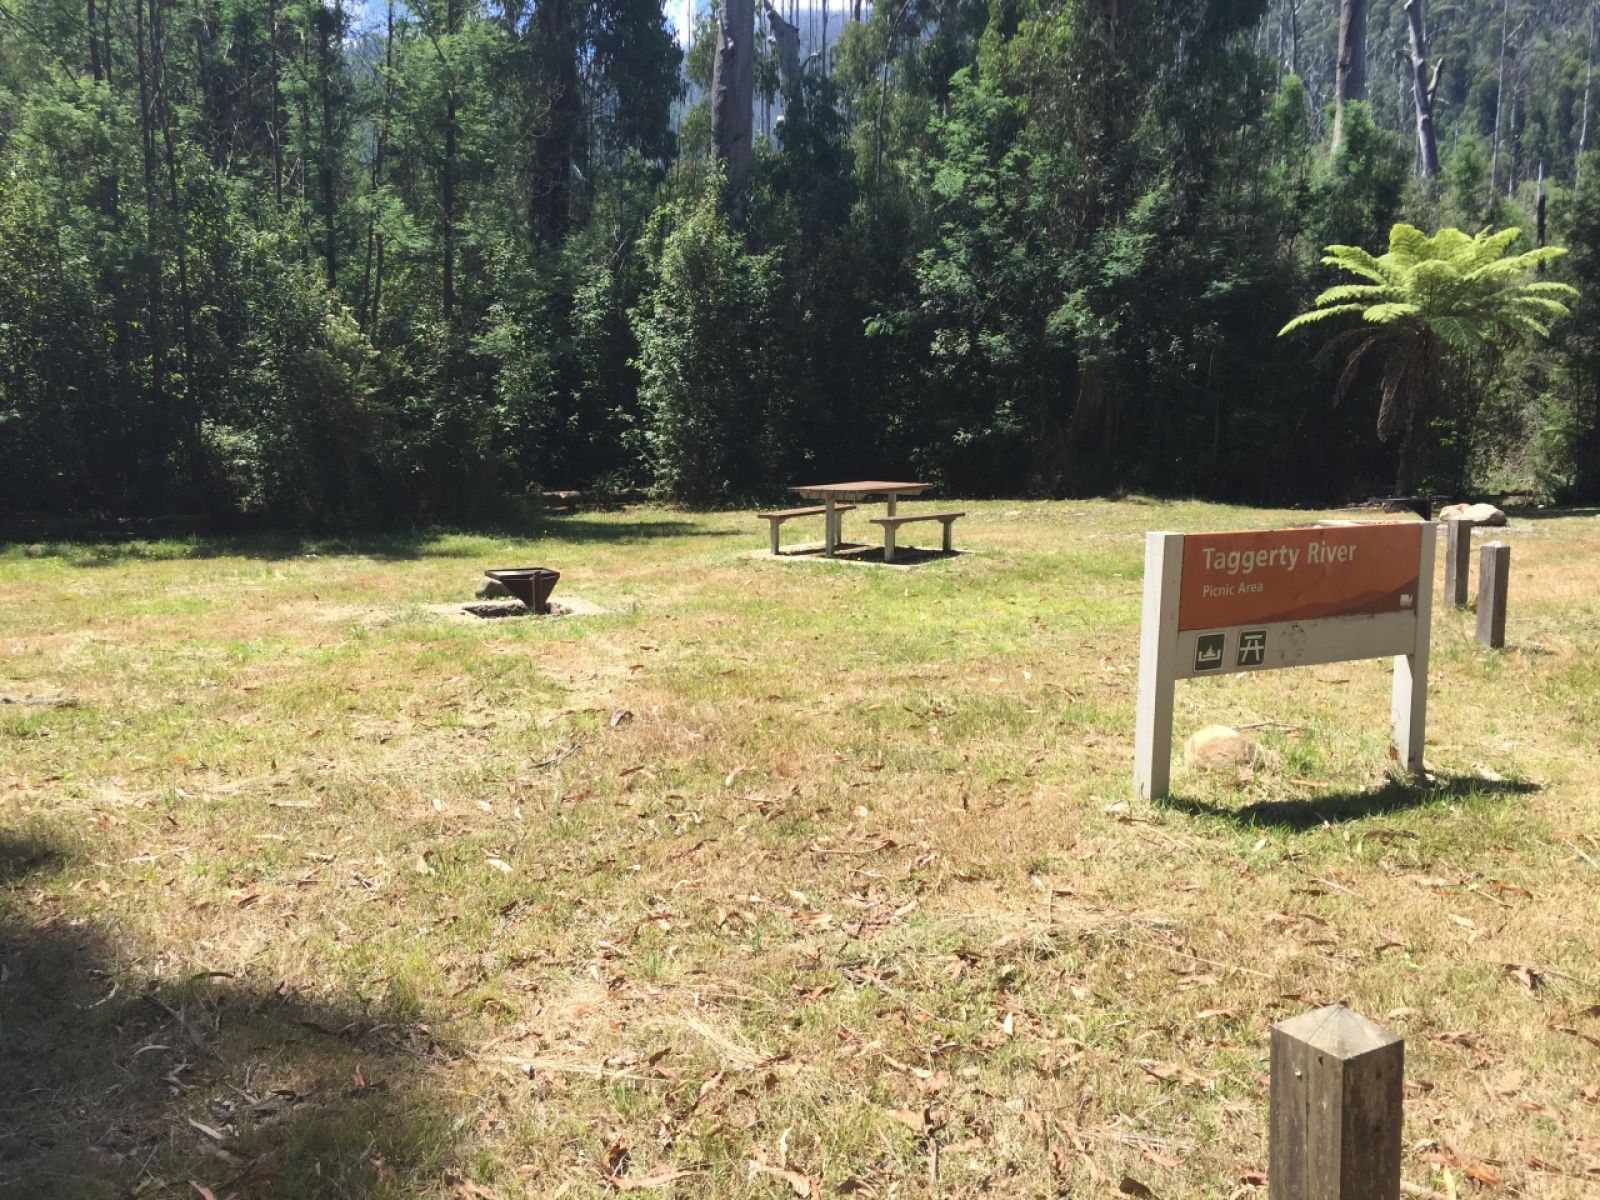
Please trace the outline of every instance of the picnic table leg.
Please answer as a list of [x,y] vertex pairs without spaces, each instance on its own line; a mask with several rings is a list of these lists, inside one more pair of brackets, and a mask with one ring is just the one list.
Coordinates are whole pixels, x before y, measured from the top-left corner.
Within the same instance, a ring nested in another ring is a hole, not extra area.
[[772,555],[777,556],[780,552],[779,531],[780,521],[775,519],[769,518],[770,534],[770,545]]
[[830,495],[825,498],[825,554],[830,557],[834,556],[837,543],[836,512],[834,498]]
[[892,525],[884,525],[884,561],[888,563],[894,561],[896,538],[896,527]]
[[943,523],[943,549],[946,554],[953,553],[952,532],[953,520],[945,520]]
[[892,517],[896,515],[896,504],[897,498],[895,493],[891,491],[887,493],[887,510],[886,515]]

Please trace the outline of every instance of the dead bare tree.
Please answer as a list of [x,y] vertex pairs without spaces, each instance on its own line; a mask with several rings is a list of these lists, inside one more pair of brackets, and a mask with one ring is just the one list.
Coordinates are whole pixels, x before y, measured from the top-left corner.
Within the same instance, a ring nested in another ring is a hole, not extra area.
[[1443,58],[1436,63],[1430,81],[1427,70],[1423,0],[1406,0],[1404,11],[1408,20],[1419,157],[1422,175],[1428,179],[1437,178],[1440,167],[1433,120],[1433,102],[1443,65]]
[[791,89],[798,86],[800,71],[799,49],[800,33],[799,27],[785,19],[769,0],[765,10],[770,30],[769,36],[777,52],[780,81],[786,97]]

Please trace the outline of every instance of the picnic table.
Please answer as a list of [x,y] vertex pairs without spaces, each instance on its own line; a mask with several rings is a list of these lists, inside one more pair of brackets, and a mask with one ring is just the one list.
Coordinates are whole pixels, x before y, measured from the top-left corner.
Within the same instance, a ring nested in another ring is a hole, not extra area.
[[[915,496],[929,489],[932,484],[904,481],[862,480],[845,482],[796,486],[790,489],[803,498],[825,503],[825,553],[831,557],[835,555],[839,539],[839,503],[853,504],[880,494],[886,497],[888,518],[895,518],[897,500],[900,495]],[[892,560],[892,524],[886,528],[886,554]]]

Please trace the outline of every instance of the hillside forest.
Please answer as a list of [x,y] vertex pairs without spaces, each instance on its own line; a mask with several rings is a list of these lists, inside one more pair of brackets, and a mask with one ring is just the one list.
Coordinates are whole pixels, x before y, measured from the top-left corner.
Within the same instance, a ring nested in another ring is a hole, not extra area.
[[1540,274],[1580,289],[1571,314],[1540,336],[1454,358],[1439,379],[1410,479],[1430,492],[1600,498],[1600,96],[1593,79],[1600,0],[856,0],[830,11],[729,0],[673,15],[637,0],[0,0],[0,515],[17,519],[186,515],[304,527],[476,520],[539,488],[645,489],[677,502],[714,506],[776,496],[803,478],[930,478],[947,494],[1063,496],[1131,491],[1281,504],[1329,503],[1393,491],[1398,446],[1379,429],[1383,366],[1319,352],[1332,328],[1278,332],[1341,276],[1321,260],[1330,243],[1382,251],[1394,226],[1521,229],[1513,250],[1564,246]]

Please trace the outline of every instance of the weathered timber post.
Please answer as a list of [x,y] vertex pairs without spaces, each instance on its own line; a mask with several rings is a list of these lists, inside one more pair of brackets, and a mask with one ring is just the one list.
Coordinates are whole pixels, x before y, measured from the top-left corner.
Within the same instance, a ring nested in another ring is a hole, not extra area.
[[1398,1200],[1403,1123],[1403,1039],[1341,1005],[1333,1005],[1275,1025],[1271,1030],[1269,1200]]
[[1476,638],[1480,645],[1487,648],[1498,649],[1504,646],[1511,546],[1498,542],[1491,542],[1482,547],[1480,553]]
[[1473,522],[1456,519],[1446,522],[1445,593],[1451,603],[1458,608],[1468,607],[1470,562]]

